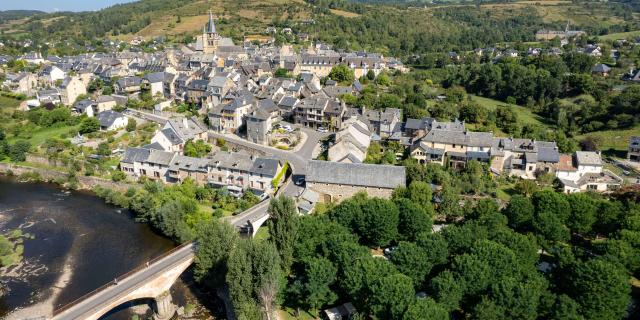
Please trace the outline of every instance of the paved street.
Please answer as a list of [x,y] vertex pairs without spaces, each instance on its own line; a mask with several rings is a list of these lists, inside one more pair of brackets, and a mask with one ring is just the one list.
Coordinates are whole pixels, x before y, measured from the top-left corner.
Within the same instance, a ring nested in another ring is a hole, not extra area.
[[[292,169],[292,179],[285,185],[281,194],[294,197],[299,195],[302,191],[303,187],[296,185],[293,182],[305,175],[307,162],[312,159],[313,151],[320,139],[328,135],[327,133],[320,133],[314,130],[307,128],[300,128],[307,136],[305,143],[296,151],[287,151],[274,148],[253,143],[234,135],[224,134],[209,132],[210,137],[218,138],[222,138],[230,142],[249,148],[267,153],[272,156],[281,160],[289,162]],[[227,218],[227,221],[238,228],[244,226],[249,221],[255,221],[262,217],[267,213],[269,200],[267,200],[252,208],[238,215]]]
[[111,303],[120,297],[128,294],[137,288],[151,281],[152,279],[161,275],[167,270],[171,269],[174,265],[178,264],[193,257],[195,249],[193,243],[183,247],[145,268],[123,279],[119,280],[118,284],[112,284],[107,288],[81,301],[70,308],[52,318],[58,320],[87,319],[99,308]]

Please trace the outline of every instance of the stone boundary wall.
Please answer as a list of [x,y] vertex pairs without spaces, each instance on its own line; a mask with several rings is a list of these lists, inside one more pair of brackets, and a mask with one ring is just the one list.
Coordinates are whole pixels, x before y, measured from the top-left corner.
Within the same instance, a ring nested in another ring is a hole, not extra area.
[[[53,181],[63,179],[63,181],[67,181],[68,175],[67,173],[47,169],[30,167],[7,163],[0,163],[0,173],[6,174],[6,173],[11,172],[15,175],[20,175],[24,173],[38,173],[44,181]],[[126,192],[129,188],[137,186],[136,185],[122,182],[116,182],[98,177],[88,176],[76,176],[78,183],[78,188],[84,190],[93,190],[94,187],[98,186],[122,192]]]

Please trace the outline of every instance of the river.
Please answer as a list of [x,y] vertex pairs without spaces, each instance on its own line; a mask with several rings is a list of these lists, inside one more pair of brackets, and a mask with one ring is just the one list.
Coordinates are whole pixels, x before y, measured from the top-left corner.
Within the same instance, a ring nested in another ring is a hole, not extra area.
[[[39,316],[74,300],[153,258],[175,247],[173,242],[155,232],[148,225],[135,222],[130,211],[107,204],[100,198],[89,192],[64,190],[50,183],[20,183],[12,178],[0,176],[0,232],[17,229],[34,236],[24,240],[24,257],[21,265],[5,270],[0,280],[9,290],[0,300],[0,318],[15,319]],[[179,306],[196,305],[198,319],[218,318],[210,310],[221,310],[220,304],[212,295],[204,294],[192,280],[188,271],[172,287],[173,302]],[[103,319],[130,319],[134,309],[126,307],[111,313]],[[146,307],[136,307],[135,312],[144,312]]]

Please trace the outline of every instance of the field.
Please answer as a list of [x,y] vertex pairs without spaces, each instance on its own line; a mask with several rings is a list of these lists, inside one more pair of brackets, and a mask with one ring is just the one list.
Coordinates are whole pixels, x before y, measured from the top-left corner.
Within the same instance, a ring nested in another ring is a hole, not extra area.
[[59,137],[64,134],[68,135],[70,138],[79,128],[79,126],[63,126],[59,127],[43,128],[33,132],[31,138],[27,139],[21,139],[14,137],[7,138],[12,143],[18,140],[25,140],[31,143],[32,147],[33,146],[39,145],[49,138],[55,137]]
[[[543,118],[535,114],[528,109],[524,107],[516,105],[510,105],[513,110],[517,113],[518,117],[521,124],[531,124],[540,126],[545,127],[549,127],[549,125],[543,122]],[[474,101],[485,107],[491,111],[495,110],[498,106],[503,105],[508,105],[507,103],[500,101],[482,97],[473,95],[470,95],[472,101]]]
[[331,13],[335,14],[336,15],[348,18],[356,18],[360,16],[361,15],[356,13],[340,10],[334,9],[330,9]]
[[11,98],[2,96],[0,96],[0,109],[9,108],[15,109],[16,108],[20,105],[21,101],[16,99]]
[[608,34],[603,36],[599,36],[600,41],[601,40],[610,40],[625,39],[629,38],[640,37],[640,30],[636,31],[632,31],[628,32],[616,33]]
[[640,136],[640,125],[635,126],[637,127],[621,130],[610,130],[594,132],[581,135],[576,137],[577,140],[581,140],[587,137],[593,137],[599,140],[599,147],[604,153],[620,156],[624,156],[628,147],[629,138],[632,136]]
[[[218,30],[223,36],[232,37],[237,40],[248,34],[261,34],[267,26],[271,25],[274,19],[298,21],[308,19],[311,15],[310,9],[306,6],[302,0],[287,1],[283,0],[265,0],[239,3],[231,0],[223,0],[214,2],[206,1],[200,1],[185,5],[171,12],[156,12],[157,18],[153,18],[151,24],[136,33],[130,34],[123,34],[113,37],[121,40],[128,41],[137,36],[149,39],[160,36],[175,37],[186,34],[190,35],[199,34],[208,20],[208,10],[212,10]],[[180,16],[180,22],[177,21]],[[286,3],[287,7],[283,7]]]

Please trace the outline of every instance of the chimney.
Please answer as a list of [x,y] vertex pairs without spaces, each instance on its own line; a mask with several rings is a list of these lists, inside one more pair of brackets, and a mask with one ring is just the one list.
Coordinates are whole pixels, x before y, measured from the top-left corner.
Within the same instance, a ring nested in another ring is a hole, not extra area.
[[188,120],[186,117],[182,119],[183,124],[184,128],[188,128]]

